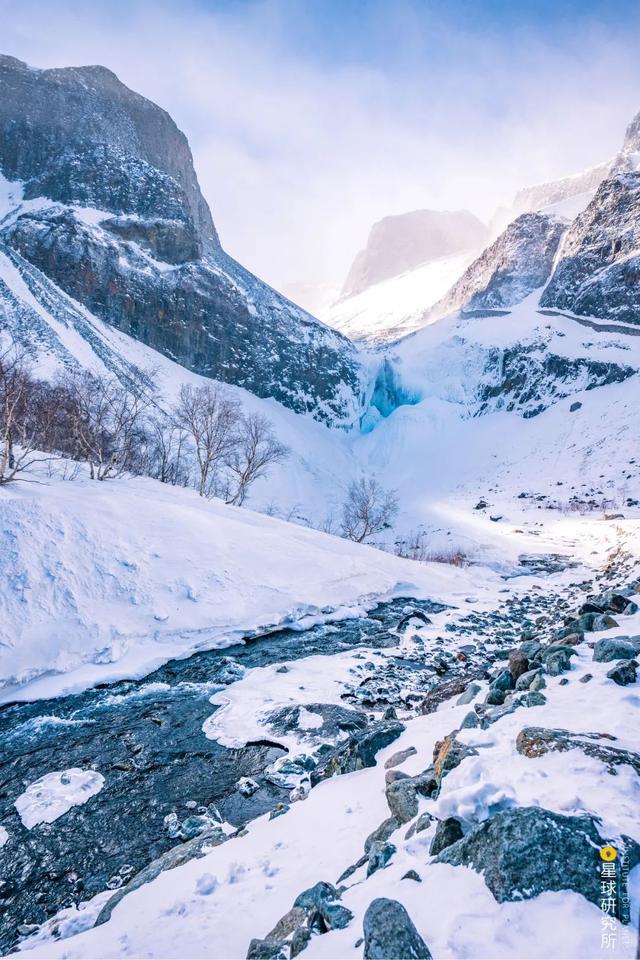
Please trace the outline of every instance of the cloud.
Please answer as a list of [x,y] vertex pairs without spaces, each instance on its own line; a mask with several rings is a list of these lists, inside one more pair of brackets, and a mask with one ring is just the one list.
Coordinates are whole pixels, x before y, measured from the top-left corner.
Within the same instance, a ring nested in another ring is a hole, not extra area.
[[505,23],[493,12],[483,21],[464,15],[466,5],[382,2],[299,4],[278,0],[224,3],[81,3],[0,0],[4,50],[41,67],[100,62],[112,68],[128,84],[166,108],[190,139],[200,181],[227,251],[275,286],[289,291],[295,285],[340,284],[357,249],[364,243],[370,224],[384,215],[422,207],[469,208],[486,219],[521,186],[577,171],[609,157],[619,146],[625,125],[640,106],[636,33],[584,17],[562,25],[527,20]]

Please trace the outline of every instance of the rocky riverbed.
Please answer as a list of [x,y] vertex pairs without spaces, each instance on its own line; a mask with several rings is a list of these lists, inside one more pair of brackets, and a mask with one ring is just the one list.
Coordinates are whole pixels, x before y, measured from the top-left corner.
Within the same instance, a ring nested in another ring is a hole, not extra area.
[[[412,896],[396,892],[420,884],[439,863],[448,870],[467,866],[482,876],[496,904],[527,900],[546,891],[572,890],[593,904],[598,902],[594,851],[615,836],[624,847],[627,866],[634,867],[640,850],[628,830],[585,807],[522,787],[540,760],[587,757],[610,783],[636,790],[640,759],[607,716],[634,687],[640,650],[637,570],[631,557],[619,550],[595,575],[557,558],[536,558],[534,575],[507,581],[494,609],[480,609],[471,596],[463,609],[405,599],[379,605],[366,616],[301,631],[283,631],[234,647],[168,663],[148,677],[51,701],[7,706],[0,715],[3,750],[0,819],[10,838],[1,848],[4,950],[65,936],[99,923],[83,951],[109,950],[112,910],[163,872],[191,862],[215,863],[216,849],[246,851],[255,819],[265,814],[282,839],[273,848],[285,847],[294,806],[313,810],[316,787],[369,770],[383,791],[385,811],[378,825],[363,820],[359,857],[341,858],[339,846],[318,857],[316,881],[283,904],[278,921],[262,927],[255,905],[243,924],[244,947],[227,946],[233,956],[286,958],[313,947],[316,937],[332,934],[331,956],[430,956],[434,946],[420,933],[422,914],[410,909]],[[99,773],[104,785],[54,819],[27,826],[20,801],[32,784],[53,771]],[[575,732],[576,714],[592,689],[597,723]],[[220,887],[220,881],[206,870],[196,883],[198,902]],[[551,869],[550,846],[561,833],[567,854],[560,869]],[[228,879],[241,910],[243,870],[233,860]],[[279,872],[264,856],[261,869],[267,878]],[[629,701],[629,728],[637,728],[637,707]],[[526,773],[505,772],[516,757]],[[358,823],[350,824],[351,843],[358,842]],[[336,865],[331,876],[322,867],[323,859]],[[304,875],[313,876],[313,864],[305,863]],[[631,919],[617,908],[617,922]],[[292,848],[303,857],[304,842]]]

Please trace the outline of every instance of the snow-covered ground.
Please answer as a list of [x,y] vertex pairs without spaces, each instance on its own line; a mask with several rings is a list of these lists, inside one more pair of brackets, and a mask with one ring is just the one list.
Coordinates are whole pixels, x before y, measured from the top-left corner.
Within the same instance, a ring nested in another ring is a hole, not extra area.
[[6,587],[0,595],[2,699],[42,697],[125,676],[139,676],[172,657],[236,642],[243,636],[287,624],[309,625],[322,619],[339,618],[373,604],[378,597],[415,595],[439,598],[465,593],[472,583],[469,573],[456,574],[441,565],[423,566],[304,527],[198,497],[194,491],[168,487],[149,479],[134,479],[100,483],[81,479],[71,482],[43,479],[42,483],[19,485],[4,491],[0,505],[0,562]]
[[[255,820],[243,835],[217,847],[203,857],[166,873],[123,898],[107,925],[86,930],[105,902],[102,894],[80,910],[64,910],[58,922],[64,941],[51,942],[51,923],[23,945],[34,958],[171,957],[245,957],[250,937],[263,937],[289,909],[300,892],[321,880],[335,883],[345,869],[361,857],[364,840],[389,814],[385,793],[385,762],[398,752],[412,747],[416,752],[400,763],[400,769],[413,777],[430,764],[435,743],[459,727],[471,704],[457,705],[454,697],[433,713],[410,719],[402,736],[378,754],[377,766],[321,782],[303,802],[293,803],[285,816]],[[458,818],[466,829],[513,807],[539,807],[566,816],[598,815],[602,838],[614,842],[623,833],[640,840],[637,814],[640,792],[638,777],[629,766],[619,766],[615,776],[607,771],[606,764],[577,750],[531,758],[516,751],[515,739],[525,724],[593,734],[597,742],[635,751],[640,735],[637,686],[619,687],[605,676],[612,664],[593,662],[590,644],[579,644],[568,675],[546,678],[545,703],[507,713],[486,729],[462,729],[460,739],[476,750],[447,775],[437,799],[421,799],[419,813]],[[615,950],[601,945],[602,910],[573,891],[545,892],[530,899],[497,903],[480,874],[469,868],[435,863],[430,853],[436,822],[407,839],[408,822],[389,837],[395,849],[387,866],[366,877],[366,864],[346,879],[341,902],[354,916],[345,928],[312,937],[304,956],[331,958],[360,957],[363,913],[375,897],[389,897],[403,904],[435,958],[581,958],[635,956],[637,930],[614,921]],[[343,678],[329,669],[334,658],[314,658],[288,664],[294,675],[276,689],[260,667],[226,689],[229,703],[257,708],[261,693],[263,706],[289,702],[286,684],[314,682],[313,696],[332,703]],[[541,597],[558,591],[575,604],[580,598],[572,584],[577,572],[567,571],[544,583],[528,578],[510,583],[507,593],[516,597],[537,588]],[[591,576],[605,564],[611,539],[594,537],[588,528],[583,530],[583,566],[577,574]],[[594,639],[640,633],[640,613],[622,618],[619,628],[592,635]],[[619,545],[639,554],[639,525],[626,523],[617,534]],[[630,872],[631,916],[635,919],[640,905],[640,867]],[[438,616],[433,626],[418,629],[417,638],[431,639],[449,613]],[[256,734],[240,720],[238,739]],[[225,719],[209,731],[224,737]],[[483,680],[476,698],[481,703],[487,688]],[[420,882],[404,876],[410,870],[416,871]],[[577,682],[590,673],[590,683]]]
[[395,340],[426,325],[425,312],[442,298],[458,279],[473,259],[472,254],[464,253],[438,258],[400,275],[373,285],[361,293],[339,300],[321,313],[321,319],[353,340],[371,344],[381,344]]

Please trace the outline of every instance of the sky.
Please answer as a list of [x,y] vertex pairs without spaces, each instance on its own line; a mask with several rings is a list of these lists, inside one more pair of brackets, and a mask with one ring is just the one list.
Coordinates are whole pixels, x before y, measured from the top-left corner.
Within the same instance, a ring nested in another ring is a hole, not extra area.
[[113,69],[125,83],[166,108],[189,138],[200,183],[226,250],[263,279],[311,307],[319,296],[340,287],[356,252],[364,245],[371,225],[383,216],[422,208],[471,210],[485,221],[522,186],[570,174],[605,160],[618,150],[627,124],[640,108],[640,4],[634,2],[499,0],[178,0],[0,0],[0,50],[40,67],[101,63]]

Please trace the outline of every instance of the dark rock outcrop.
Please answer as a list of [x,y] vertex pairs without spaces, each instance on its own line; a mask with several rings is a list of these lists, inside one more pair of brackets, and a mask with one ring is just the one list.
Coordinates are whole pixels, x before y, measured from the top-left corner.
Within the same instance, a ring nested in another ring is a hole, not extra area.
[[[601,836],[592,817],[562,816],[537,807],[524,807],[500,812],[439,854],[434,862],[468,866],[483,874],[485,882],[498,902],[532,899],[545,891],[571,890],[581,894],[592,903],[599,904],[600,892],[599,869],[599,852],[608,842]],[[640,860],[640,846],[628,837],[622,837],[630,868]]]
[[567,226],[566,222],[557,218],[538,213],[526,213],[518,217],[467,269],[448,293],[429,313],[443,316],[461,309],[467,314],[508,309],[520,302],[545,283],[551,273],[553,262],[558,246]]
[[[319,419],[345,425],[358,420],[361,370],[354,347],[344,337],[320,323],[241,267],[222,250],[207,204],[200,192],[187,140],[164,110],[130,90],[103,66],[36,71],[12,57],[0,57],[0,171],[9,181],[23,181],[24,199],[44,198],[35,209],[17,202],[0,226],[0,240],[97,317],[197,373],[241,386],[262,397],[273,397],[298,412],[310,412]],[[11,325],[12,315],[7,313],[4,325]]]
[[637,251],[640,226],[640,172],[636,161],[640,146],[640,113],[628,127],[622,150],[612,168],[610,175],[600,185],[593,199],[584,212],[576,218],[567,234],[559,263],[541,301],[543,306],[569,310],[579,315],[590,316],[636,324],[640,323],[640,256]]

